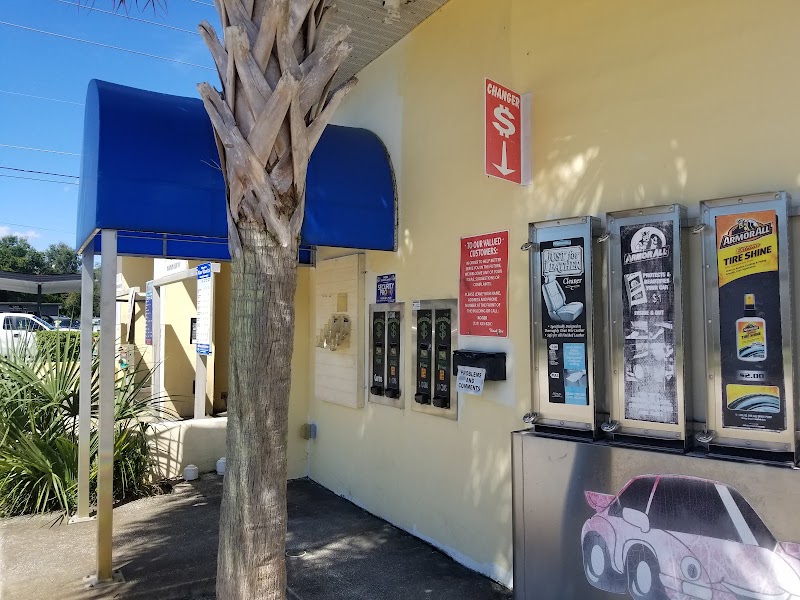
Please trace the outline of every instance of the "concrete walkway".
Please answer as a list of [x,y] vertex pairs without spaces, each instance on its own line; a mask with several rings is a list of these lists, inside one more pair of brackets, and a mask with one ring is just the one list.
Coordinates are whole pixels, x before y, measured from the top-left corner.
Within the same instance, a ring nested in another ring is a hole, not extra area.
[[[0,600],[91,600],[102,598],[213,600],[218,521],[222,479],[210,474],[195,482],[178,485],[172,494],[148,498],[115,508],[114,565],[121,570],[127,582],[96,590],[84,589],[80,577],[94,572],[95,524],[52,525],[50,518],[18,518],[0,522]],[[414,600],[418,599],[455,600],[488,600],[511,598],[510,591],[466,569],[432,547],[364,511],[308,479],[289,482],[289,531],[287,542],[289,585],[288,600]]]

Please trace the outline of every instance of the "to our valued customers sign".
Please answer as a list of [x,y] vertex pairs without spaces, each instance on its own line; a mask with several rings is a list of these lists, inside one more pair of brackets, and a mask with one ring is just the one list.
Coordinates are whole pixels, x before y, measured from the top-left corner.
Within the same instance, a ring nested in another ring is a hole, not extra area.
[[531,183],[530,138],[530,95],[521,95],[491,80],[485,79],[485,171],[487,175],[515,183],[525,185]]
[[459,329],[461,335],[507,337],[508,231],[461,238],[460,284],[459,303]]

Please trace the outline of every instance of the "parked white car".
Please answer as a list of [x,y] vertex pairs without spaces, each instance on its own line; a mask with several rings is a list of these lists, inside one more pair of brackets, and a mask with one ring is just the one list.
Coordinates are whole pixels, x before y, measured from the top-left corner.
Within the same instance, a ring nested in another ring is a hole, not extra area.
[[7,356],[13,351],[17,351],[26,348],[33,352],[35,346],[36,331],[50,330],[54,328],[34,315],[19,313],[0,313],[0,354]]

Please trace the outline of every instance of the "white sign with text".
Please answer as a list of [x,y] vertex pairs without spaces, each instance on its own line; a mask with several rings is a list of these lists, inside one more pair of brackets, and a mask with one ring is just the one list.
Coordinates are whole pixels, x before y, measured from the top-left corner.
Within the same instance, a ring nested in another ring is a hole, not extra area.
[[475,395],[482,395],[486,371],[484,368],[477,368],[465,366],[459,366],[457,377],[457,391]]

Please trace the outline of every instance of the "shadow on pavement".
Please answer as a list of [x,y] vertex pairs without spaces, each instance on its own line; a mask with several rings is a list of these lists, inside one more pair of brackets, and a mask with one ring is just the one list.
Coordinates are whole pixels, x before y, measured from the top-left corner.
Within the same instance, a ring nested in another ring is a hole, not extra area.
[[[94,572],[96,526],[92,523],[50,526],[52,519],[45,517],[9,519],[0,523],[0,598],[11,600],[123,598],[200,599],[213,599],[222,479],[210,474],[194,482],[179,484],[171,494],[138,500],[115,509],[114,564],[123,574],[127,582],[96,590],[85,590],[81,577]],[[440,600],[489,600],[512,597],[509,590],[461,566],[431,546],[364,511],[308,479],[289,481],[287,560],[290,600],[411,600],[429,598]]]

